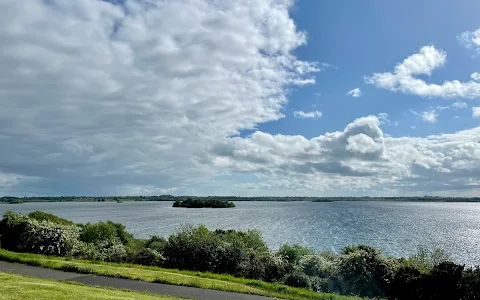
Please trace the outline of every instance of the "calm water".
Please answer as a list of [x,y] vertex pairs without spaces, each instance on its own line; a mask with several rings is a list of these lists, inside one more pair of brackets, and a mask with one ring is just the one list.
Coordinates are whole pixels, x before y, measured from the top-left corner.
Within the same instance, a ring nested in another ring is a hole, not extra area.
[[443,203],[341,202],[323,203],[301,202],[236,202],[236,209],[197,209],[171,208],[172,202],[156,202],[104,203],[30,203],[15,205],[0,205],[0,214],[7,210],[12,210],[17,212],[46,211],[71,220],[84,223],[110,220],[122,223],[137,237],[147,237],[151,235],[167,235],[172,233],[183,224],[204,224],[211,229],[259,229],[270,248],[275,249],[283,243],[297,243],[311,247],[317,250],[328,250],[339,251],[344,245],[363,244],[371,245],[383,249],[387,255],[400,256],[410,255],[420,245],[432,247],[441,247],[449,252],[457,262],[468,264],[480,264],[480,203]]

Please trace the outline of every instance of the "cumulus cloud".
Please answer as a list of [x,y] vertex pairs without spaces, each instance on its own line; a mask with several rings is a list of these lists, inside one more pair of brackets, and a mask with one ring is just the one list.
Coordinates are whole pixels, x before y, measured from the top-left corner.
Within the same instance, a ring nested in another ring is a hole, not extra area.
[[436,123],[441,111],[448,110],[453,110],[458,111],[456,110],[463,109],[468,108],[468,107],[467,103],[463,102],[458,102],[458,101],[454,103],[449,105],[443,106],[438,106],[430,110],[419,113],[413,110],[410,110],[411,114],[412,113],[423,120],[423,121],[431,123]]
[[431,110],[433,111],[427,111],[422,113],[422,117],[421,115],[423,121],[431,123],[435,123],[437,120],[438,114],[434,111],[436,110]]
[[480,174],[480,127],[455,133],[424,137],[402,137],[398,138],[385,136],[380,128],[381,122],[378,117],[370,116],[355,120],[342,131],[329,133],[310,139],[298,136],[273,135],[262,132],[256,132],[248,138],[235,138],[227,139],[215,146],[214,150],[218,155],[216,162],[218,166],[239,172],[256,172],[266,180],[259,183],[250,183],[242,187],[266,189],[302,189],[316,191],[331,191],[336,189],[367,190],[401,191],[405,193],[429,190],[443,191],[464,189],[466,183],[472,184],[470,188],[479,187],[480,182],[477,178]]
[[381,125],[394,126],[399,126],[399,122],[397,121],[392,121],[389,119],[389,115],[386,113],[379,113],[377,116]]
[[461,34],[461,35],[457,36],[457,38],[461,45],[465,47],[470,50],[473,50],[476,54],[480,53],[480,28],[474,31],[466,31]]
[[480,81],[480,73],[476,72],[471,75],[471,79],[476,81]]
[[[141,0],[115,1],[83,0],[71,1],[28,1],[0,0],[0,105],[0,194],[128,194],[197,193],[196,186],[220,186],[224,193],[244,194],[245,188],[258,194],[290,190],[302,195],[307,192],[369,190],[426,192],[444,190],[455,191],[478,186],[480,159],[479,144],[480,128],[424,138],[395,138],[384,135],[381,128],[389,119],[371,116],[356,119],[342,130],[308,139],[302,136],[274,135],[259,131],[243,138],[243,130],[255,130],[259,124],[280,119],[292,85],[314,84],[313,73],[325,69],[326,65],[296,59],[294,50],[306,43],[306,34],[297,30],[288,12],[293,0],[236,0],[226,1],[184,0],[145,1]],[[411,73],[437,67],[428,55],[424,64],[407,64]],[[237,174],[255,177],[252,181],[222,183],[219,178]]]
[[361,92],[360,88],[356,88],[346,93],[346,95],[347,95],[354,97],[360,97],[362,96],[362,92]]
[[301,111],[294,111],[293,116],[294,114],[294,117],[302,119],[316,119],[321,118],[323,114],[319,111],[318,110],[316,111],[307,112]]
[[410,56],[396,66],[393,73],[376,73],[371,76],[365,77],[366,83],[374,85],[379,88],[387,89],[387,90],[426,97],[461,98],[480,98],[480,82],[473,81],[465,82],[461,82],[457,80],[449,81],[445,81],[441,84],[428,83],[421,79],[414,77],[417,75],[431,75],[434,70],[443,66],[446,62],[447,56],[444,51],[437,49],[433,46],[425,46],[417,53]]
[[287,101],[286,95],[293,85],[314,84],[313,73],[328,66],[296,59],[292,51],[307,42],[305,33],[298,31],[288,12],[293,0],[246,0],[215,2],[205,0],[167,1],[134,0],[114,2],[92,0],[60,1],[30,1],[0,0],[0,64],[3,70],[0,74],[0,135],[2,139],[2,154],[0,158],[0,172],[25,176],[37,176],[42,179],[29,185],[28,190],[43,193],[111,194],[125,185],[128,189],[142,191],[186,186],[206,181],[217,173],[206,157],[206,149],[214,140],[237,134],[242,130],[254,128],[257,124],[282,118],[281,109]]
[[472,117],[476,118],[480,118],[480,107],[472,107]]

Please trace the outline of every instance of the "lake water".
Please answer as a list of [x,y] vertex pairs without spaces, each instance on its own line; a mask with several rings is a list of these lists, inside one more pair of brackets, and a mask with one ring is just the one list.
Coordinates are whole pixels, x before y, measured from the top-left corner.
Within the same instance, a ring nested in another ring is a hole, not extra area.
[[151,235],[167,236],[184,224],[204,224],[211,229],[259,229],[271,249],[276,249],[283,243],[298,243],[319,250],[331,250],[337,252],[345,245],[364,244],[374,246],[384,250],[387,255],[404,256],[411,254],[421,245],[429,247],[441,247],[449,253],[455,261],[469,265],[480,264],[480,203],[428,203],[394,202],[333,202],[323,203],[301,202],[235,202],[237,208],[227,209],[198,209],[172,208],[172,202],[132,202],[118,203],[110,202],[80,203],[30,203],[6,205],[0,205],[0,213],[9,210],[26,213],[37,210],[49,212],[70,220],[83,223],[110,220],[124,224],[137,237],[147,237]]

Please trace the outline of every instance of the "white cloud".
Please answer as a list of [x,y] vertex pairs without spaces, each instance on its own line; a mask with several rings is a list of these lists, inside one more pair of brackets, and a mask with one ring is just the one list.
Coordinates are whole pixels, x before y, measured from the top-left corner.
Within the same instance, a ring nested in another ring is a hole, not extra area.
[[294,111],[293,116],[294,114],[294,117],[302,119],[309,119],[309,118],[313,119],[317,119],[322,117],[322,112],[318,111],[305,112],[303,111]]
[[379,113],[377,116],[381,125],[394,126],[396,127],[399,126],[399,122],[397,121],[392,121],[389,119],[389,115],[386,113]]
[[419,113],[413,110],[410,110],[410,112],[418,117],[422,120],[426,122],[432,123],[436,123],[437,119],[437,118],[439,115],[435,109],[427,111],[420,113]]
[[480,73],[476,72],[472,74],[471,75],[471,79],[476,81],[480,81]]
[[356,88],[346,93],[346,95],[349,95],[353,97],[361,97],[362,95],[362,93],[360,89],[358,88]]
[[472,117],[476,118],[480,118],[480,107],[472,107]]
[[369,77],[365,77],[366,83],[374,85],[379,88],[387,89],[387,90],[426,97],[461,98],[480,98],[480,83],[475,81],[461,82],[457,80],[449,81],[445,81],[441,84],[428,83],[421,79],[416,78],[415,75],[430,75],[436,69],[443,66],[446,62],[447,55],[444,51],[436,49],[434,46],[424,46],[419,52],[407,58],[396,66],[393,73],[376,73]]
[[461,109],[466,108],[468,107],[467,103],[463,102],[456,102],[451,105],[446,107],[449,108],[447,107],[452,107],[457,109]]
[[305,33],[297,31],[288,11],[293,0],[243,0],[219,2],[200,0],[146,2],[142,0],[132,0],[116,5],[106,1],[90,0],[62,1],[30,1],[0,0],[0,64],[6,72],[0,72],[0,136],[2,140],[2,154],[0,158],[0,172],[25,176],[38,176],[42,179],[21,188],[25,191],[63,194],[109,194],[119,190],[121,186],[138,191],[170,189],[210,181],[217,171],[211,164],[207,149],[215,140],[238,134],[241,130],[254,128],[257,124],[282,118],[281,111],[294,84],[301,85],[314,83],[313,73],[328,66],[299,60],[293,55],[293,50],[307,42]]
[[472,50],[476,52],[476,54],[480,53],[480,28],[474,31],[466,31],[461,34],[461,35],[457,36],[458,41],[465,47]]
[[[332,192],[338,189],[356,191],[365,189],[369,191],[375,190],[390,193],[414,193],[428,191],[438,192],[464,190],[466,183],[470,183],[471,178],[479,178],[480,166],[480,127],[455,133],[424,137],[402,137],[398,138],[385,136],[380,128],[380,120],[376,117],[371,116],[355,120],[342,131],[329,133],[310,139],[298,136],[273,135],[262,132],[256,132],[249,138],[237,138],[226,139],[215,147],[214,151],[219,154],[215,162],[234,172],[256,172],[263,181],[239,185],[240,188],[267,190],[295,190]],[[476,179],[470,189],[480,187],[480,181]]]
[[[357,119],[340,131],[322,134],[312,139],[301,136],[275,135],[257,131],[245,138],[238,134],[246,129],[254,130],[261,123],[280,119],[293,84],[302,85],[315,82],[312,73],[324,69],[325,65],[301,61],[294,56],[294,49],[306,43],[306,34],[298,31],[288,12],[292,0],[237,0],[212,2],[207,0],[159,1],[128,0],[123,6],[95,0],[59,1],[30,1],[0,0],[0,64],[6,72],[0,72],[0,137],[2,148],[0,159],[0,194],[127,194],[202,193],[197,188],[211,185],[227,194],[264,193],[292,191],[296,194],[368,190],[388,193],[405,192],[459,191],[480,185],[476,178],[480,178],[480,128],[424,138],[406,137],[395,138],[384,135],[381,126],[390,121],[372,116]],[[241,175],[243,183],[234,182],[224,186],[219,178]],[[256,177],[250,182],[244,178],[249,176]],[[433,69],[426,58],[428,68]]]
[[465,102],[455,102],[455,103],[445,106],[438,106],[433,109],[426,111],[422,112],[421,114],[413,110],[410,110],[410,112],[419,117],[424,121],[427,122],[432,123],[436,123],[437,119],[440,114],[441,111],[453,109],[452,110],[464,109],[469,107],[468,106]]
[[422,113],[422,120],[426,122],[433,123],[435,123],[437,120],[438,114],[434,111],[436,110],[431,110],[433,111],[427,111]]

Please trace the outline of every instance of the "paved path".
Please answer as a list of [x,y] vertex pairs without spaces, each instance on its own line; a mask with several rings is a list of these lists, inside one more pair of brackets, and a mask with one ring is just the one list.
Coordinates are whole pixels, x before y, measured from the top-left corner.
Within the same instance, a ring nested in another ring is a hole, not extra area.
[[71,281],[93,286],[99,286],[133,290],[160,294],[193,299],[208,300],[271,300],[277,298],[271,298],[260,296],[237,293],[188,287],[146,282],[102,276],[81,274],[77,273],[60,271],[56,270],[0,261],[0,272],[12,273],[21,275],[61,281]]

